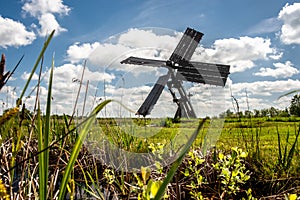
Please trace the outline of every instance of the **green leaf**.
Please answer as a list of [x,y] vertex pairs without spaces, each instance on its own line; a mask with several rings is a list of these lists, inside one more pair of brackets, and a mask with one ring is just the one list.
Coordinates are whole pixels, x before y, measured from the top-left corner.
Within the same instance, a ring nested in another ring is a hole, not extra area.
[[188,177],[190,174],[189,175],[189,170],[190,169],[186,168],[184,174],[184,176]]
[[[46,177],[45,176],[46,172],[45,169],[45,152],[43,151],[38,155],[39,167],[39,193],[40,199],[46,199],[47,189],[45,182]],[[42,122],[40,114],[40,105],[38,101],[37,119],[37,123],[38,141],[38,151],[40,151],[44,149],[43,133]]]
[[145,185],[150,176],[151,171],[149,167],[143,167],[142,165],[141,170],[142,178]]
[[158,191],[162,183],[162,181],[154,181],[156,182],[152,182],[150,190],[150,198],[154,198]]
[[224,154],[220,152],[218,156],[220,160],[223,160],[224,158]]
[[41,60],[44,55],[44,53],[46,50],[55,32],[55,30],[53,30],[44,44],[44,45],[36,61],[27,81],[19,98],[17,104],[17,106],[21,105],[21,101],[25,93],[34,73],[35,72],[37,67]]

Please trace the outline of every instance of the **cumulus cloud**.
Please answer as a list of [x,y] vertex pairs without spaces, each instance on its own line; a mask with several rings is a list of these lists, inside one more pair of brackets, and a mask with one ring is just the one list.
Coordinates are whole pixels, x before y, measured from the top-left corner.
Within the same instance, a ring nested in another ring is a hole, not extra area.
[[196,57],[200,57],[197,59],[202,59],[207,61],[225,64],[231,64],[231,70],[230,68],[231,73],[237,72],[241,72],[251,68],[255,66],[255,61],[262,60],[267,60],[272,58],[273,56],[278,55],[275,48],[272,48],[270,39],[267,39],[259,37],[253,37],[245,37],[224,39],[216,40],[211,48],[207,48],[203,50],[196,52],[196,55],[192,58]]
[[284,62],[286,63],[275,63],[273,64],[275,68],[276,69],[270,68],[260,68],[259,72],[255,73],[254,74],[254,75],[261,76],[269,76],[277,78],[287,78],[299,73],[299,70],[293,66],[293,64],[289,61]]
[[39,28],[38,32],[40,36],[44,36],[49,35],[51,31],[55,29],[55,34],[58,35],[59,33],[67,31],[67,29],[61,27],[57,21],[54,15],[49,13],[47,13],[38,17],[39,22],[40,26],[40,30]]
[[36,37],[34,33],[31,31],[26,30],[25,26],[21,23],[8,18],[4,18],[0,15],[0,28],[1,26],[0,33],[0,47],[8,48],[6,47],[11,46],[17,47],[22,46],[24,46],[30,44],[34,41]]
[[[52,92],[53,101],[52,103],[56,113],[60,114],[64,113],[71,114],[73,110],[76,97],[80,84],[81,75],[83,71],[83,65],[63,64],[65,65],[54,67],[53,81]],[[99,81],[101,84],[105,80],[108,85],[110,84],[115,77],[113,74],[97,72],[92,72],[86,67],[84,74],[84,78],[82,83],[82,87],[79,98],[78,103],[78,109],[82,109],[85,92],[87,86],[88,88],[87,101],[86,105],[89,112],[95,104],[95,99],[99,99],[99,97],[95,95],[95,91],[99,90],[98,85]],[[41,84],[41,88],[40,99],[41,105],[46,105],[47,89],[48,87],[44,85],[49,83],[50,69],[43,73],[43,80]],[[35,97],[35,92],[30,98],[26,100],[26,105],[29,109],[33,109]],[[24,79],[28,78],[29,73],[24,73],[23,77]],[[37,80],[37,76],[35,73],[33,80]],[[89,86],[87,84],[89,80]]]
[[22,9],[27,12],[31,14],[32,16],[37,17],[43,14],[50,13],[54,13],[66,15],[70,12],[70,8],[67,6],[63,4],[63,0],[27,0],[23,6]]
[[[22,72],[24,73],[21,75],[21,77],[23,80],[27,80],[29,78],[30,74],[31,73],[26,72]],[[38,75],[35,73],[34,73],[31,79],[34,80],[38,80]]]
[[[247,110],[247,100],[250,106],[250,109],[260,109],[274,107],[280,109],[284,109],[290,105],[290,97],[281,98],[280,100],[277,100],[279,96],[293,90],[299,89],[300,80],[296,80],[288,79],[289,80],[266,81],[260,81],[248,83],[247,82],[243,83],[236,83],[231,85],[232,94],[237,98],[240,106],[241,110]],[[246,98],[246,91],[248,96]]]
[[[77,61],[81,58],[86,57],[87,53],[91,52],[88,58],[90,65],[96,66],[98,68],[108,68],[127,72],[131,71],[137,74],[144,70],[145,71],[152,71],[157,69],[147,67],[140,71],[138,67],[134,67],[131,65],[121,65],[120,61],[130,56],[134,56],[146,58],[151,58],[167,60],[170,56],[175,47],[179,41],[183,33],[176,33],[169,31],[169,34],[159,34],[151,30],[130,29],[129,31],[118,35],[111,38],[109,40],[102,43],[97,43],[97,45],[91,44],[81,44],[83,45],[76,44],[72,46],[68,49],[68,56],[69,60]],[[157,32],[162,31],[160,30],[156,30]],[[92,47],[97,47],[95,49]]]
[[300,44],[300,3],[295,3],[291,5],[287,3],[282,9],[277,17],[284,22],[281,28],[280,38],[284,44]]
[[232,92],[235,94],[240,94],[245,92],[245,88],[247,90],[248,94],[255,96],[261,96],[265,98],[272,96],[274,94],[280,94],[293,90],[299,89],[300,80],[295,80],[289,79],[287,80],[267,81],[260,81],[248,83],[247,82],[241,83],[236,83],[231,85]]
[[[173,35],[168,35],[168,34],[164,35],[160,35],[150,30],[130,29],[129,31],[122,34],[120,36],[118,39],[119,44],[134,48],[155,47],[161,49],[174,49],[177,44],[179,40],[182,36],[183,34],[181,33],[169,31],[170,32],[168,33]],[[159,28],[157,31],[160,32]]]
[[103,43],[105,44],[101,44],[90,54],[89,59],[89,60],[93,65],[97,65],[100,67],[105,67],[115,59],[118,58],[126,52],[131,51],[132,51],[132,49],[126,46],[119,44],[115,44]]
[[[62,110],[57,110],[61,113],[71,113],[75,104],[76,95],[79,88],[81,75],[83,70],[83,66],[81,65],[65,64],[54,69],[53,82],[54,82],[52,95],[54,99],[54,106],[61,106]],[[92,72],[86,67],[84,74],[84,79],[83,79],[81,92],[79,98],[79,108],[81,111],[86,89],[88,89],[87,98],[86,109],[87,107],[89,112],[94,105],[94,98],[98,98],[95,95],[95,91],[99,89],[97,88],[98,82],[102,82],[105,80],[108,84],[116,77],[112,74],[96,72]],[[48,82],[48,79],[45,80]]]
[[88,59],[89,55],[101,44],[97,42],[93,43],[85,43],[81,44],[77,42],[77,43],[74,44],[68,47],[67,52],[67,56],[66,60],[71,62],[72,63],[77,63],[85,59]]
[[11,108],[15,106],[15,100],[17,100],[18,96],[16,90],[17,92],[20,88],[12,86],[6,85],[4,85],[2,89],[0,91],[0,115],[6,109],[7,109]]
[[[81,78],[83,70],[83,65],[79,64],[80,65],[68,64],[64,64],[64,65],[56,67],[54,69],[53,81],[55,82],[54,88],[61,83],[61,85],[64,85],[63,89],[69,90],[68,89],[70,84],[76,82],[78,83]],[[94,83],[94,84],[98,82],[103,82],[104,80],[108,83],[109,83],[116,77],[112,74],[111,74],[103,72],[93,72],[86,68],[84,72],[84,77],[83,82],[87,83],[88,79],[89,81]],[[45,81],[48,82],[50,72],[49,69],[46,73],[45,77]],[[60,86],[56,88],[58,89],[62,87]]]
[[62,32],[67,31],[65,28],[61,27],[57,20],[55,16],[55,14],[62,15],[68,15],[71,9],[67,6],[63,4],[63,0],[26,0],[22,8],[25,12],[38,19],[40,27],[39,28],[38,32],[40,36],[45,36],[54,29],[56,29],[56,33],[55,34],[57,35]]
[[175,48],[184,33],[175,32],[175,31],[168,30],[166,34],[160,34],[160,29],[149,30],[131,29],[128,32],[121,34],[117,40],[117,44],[127,47],[123,49],[123,54],[127,56],[137,56],[151,59],[155,59],[168,60]]

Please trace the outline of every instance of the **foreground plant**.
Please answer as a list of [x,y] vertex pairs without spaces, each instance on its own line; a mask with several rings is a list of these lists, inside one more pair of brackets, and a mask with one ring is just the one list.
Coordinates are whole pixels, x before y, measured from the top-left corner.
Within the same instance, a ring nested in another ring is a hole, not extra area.
[[[50,129],[51,131],[50,125],[51,103],[52,85],[53,75],[54,61],[52,61],[52,67],[50,73],[47,101],[46,112],[46,118],[45,123],[46,124],[42,125],[39,105],[38,108],[38,151],[42,151],[39,155],[39,186],[40,198],[43,199],[47,199],[48,186],[49,168],[49,156],[50,134]],[[48,149],[44,151],[43,152],[44,149]],[[44,130],[43,132],[43,128],[44,126]]]
[[219,176],[221,183],[221,192],[222,190],[220,197],[222,199],[227,198],[240,192],[241,192],[240,186],[246,183],[250,178],[250,171],[246,169],[244,162],[243,164],[243,159],[247,158],[247,153],[243,152],[240,148],[235,147],[231,149],[231,154],[227,155],[224,155],[224,154],[220,152],[218,156],[218,161],[215,165],[214,163],[214,168],[220,172]]
[[201,173],[202,169],[201,168],[202,165],[205,161],[206,160],[200,157],[202,156],[198,154],[200,153],[199,151],[191,150],[188,154],[189,158],[190,158],[187,162],[187,166],[184,171],[183,173],[185,177],[189,177],[192,176],[193,178],[188,186],[190,189],[190,194],[193,199],[201,200],[204,199],[204,198],[201,191],[200,190],[201,185],[204,183],[204,178]]
[[[285,144],[282,144],[282,143],[279,131],[277,126],[278,145],[278,169],[282,171],[282,170],[286,172],[290,169],[292,161],[296,152],[296,146],[298,142],[298,138],[300,134],[300,127],[299,125],[297,132],[295,129],[295,137],[294,141],[291,142],[289,139],[290,139],[290,131],[288,130],[286,135]],[[288,145],[289,147],[291,143],[292,145],[289,150],[288,147]]]
[[165,179],[163,181],[156,194],[154,198],[155,200],[159,200],[162,199],[165,193],[166,189],[168,185],[172,180],[176,172],[183,160],[185,156],[189,151],[193,143],[196,139],[206,120],[207,119],[203,119],[199,124],[197,128],[193,133],[187,142],[182,148],[177,159],[175,161],[171,166],[170,169],[167,174]]
[[85,123],[80,133],[76,139],[71,155],[64,173],[60,187],[58,199],[65,199],[66,189],[67,189],[67,185],[70,179],[71,173],[73,170],[74,165],[82,146],[85,139],[89,131],[92,124],[95,120],[97,115],[111,100],[106,100],[98,105],[92,112]]
[[[137,181],[136,186],[132,187],[136,192],[138,194],[137,196],[138,200],[149,200],[154,198],[162,184],[162,180],[154,180],[150,178],[151,170],[149,167],[141,167],[141,176],[135,173],[133,174],[135,177]],[[169,197],[165,194],[164,197],[165,198]]]

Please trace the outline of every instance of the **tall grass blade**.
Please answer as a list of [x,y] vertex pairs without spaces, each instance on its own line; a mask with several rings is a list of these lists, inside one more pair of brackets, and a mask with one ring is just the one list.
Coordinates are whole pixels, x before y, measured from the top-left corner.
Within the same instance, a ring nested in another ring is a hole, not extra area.
[[38,65],[44,54],[44,53],[46,50],[55,32],[55,30],[53,30],[49,36],[44,44],[44,45],[36,61],[27,81],[19,98],[17,104],[17,106],[21,105],[21,101],[25,93],[34,73],[35,72]]
[[72,125],[71,124],[76,111],[77,105],[79,98],[80,93],[83,81],[84,75],[85,70],[87,61],[85,59],[82,73],[80,81],[80,83],[76,98],[74,105],[73,111],[71,116],[69,120],[68,126]]
[[277,130],[278,142],[278,149],[279,153],[278,157],[278,161],[281,166],[282,163],[282,159],[281,144],[280,134],[277,126]]
[[[46,199],[46,195],[47,189],[45,183],[45,159],[45,152],[43,151],[38,155],[39,167],[39,193],[40,199]],[[40,105],[38,101],[37,118],[37,123],[38,141],[38,151],[40,151],[44,149],[43,132],[42,121],[40,113]]]
[[14,73],[15,71],[18,67],[24,57],[24,54],[20,59],[16,65],[13,69],[11,73],[10,73],[5,81],[5,85],[7,82]]
[[[54,63],[54,58],[52,58],[52,65],[50,73],[49,83],[48,88],[48,93],[47,100],[45,122],[44,141],[44,148],[49,148],[48,147],[50,143],[49,138],[50,140],[50,132],[51,128],[50,127],[51,109],[52,88],[53,75]],[[44,158],[45,164],[45,176],[44,174],[45,180],[44,179],[45,184],[46,188],[47,188],[48,178],[49,160],[49,149],[47,149],[45,152],[44,156],[46,157]]]
[[106,100],[101,103],[93,110],[81,131],[76,140],[66,168],[65,171],[60,187],[58,199],[60,200],[65,199],[65,197],[68,181],[69,183],[71,173],[73,169],[74,165],[79,153],[83,143],[89,131],[91,126],[95,119],[97,115],[111,100]]
[[288,130],[285,143],[284,153],[283,157],[284,155],[283,159],[283,163],[285,164],[287,160],[287,152],[289,141],[289,137],[290,133],[289,128]]
[[197,137],[198,134],[206,120],[207,119],[203,119],[199,124],[197,128],[189,139],[188,142],[184,145],[182,150],[179,156],[175,162],[172,165],[167,175],[162,184],[159,188],[155,196],[154,200],[158,200],[162,199],[168,184],[169,184],[176,172],[183,159],[188,152],[191,146]]
[[293,156],[296,150],[296,146],[300,132],[300,127],[299,125],[298,131],[296,135],[295,141],[294,142],[289,152],[287,159],[286,169],[289,169],[290,166],[292,161]]
[[277,100],[278,100],[283,97],[287,96],[294,93],[300,92],[300,89],[296,89],[298,90],[294,90],[282,95],[277,98]]
[[50,73],[47,101],[46,110],[45,122],[44,129],[43,128],[40,112],[40,106],[38,103],[38,114],[37,118],[38,122],[38,145],[39,151],[46,149],[46,150],[40,153],[39,156],[39,187],[40,198],[43,199],[47,199],[47,193],[48,189],[47,189],[49,165],[49,149],[50,127],[51,107],[52,85],[53,75],[54,61],[54,57],[52,60],[52,67]]

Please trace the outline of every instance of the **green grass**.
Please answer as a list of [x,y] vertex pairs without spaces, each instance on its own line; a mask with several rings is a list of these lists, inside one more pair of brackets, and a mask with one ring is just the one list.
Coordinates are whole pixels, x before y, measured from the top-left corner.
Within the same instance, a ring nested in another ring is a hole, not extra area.
[[[269,179],[275,176],[280,178],[290,176],[298,176],[300,164],[296,161],[300,154],[299,149],[298,134],[300,123],[298,122],[289,122],[289,118],[281,118],[279,121],[278,118],[270,119],[262,119],[264,118],[257,119],[245,119],[241,122],[237,122],[229,119],[225,124],[220,139],[217,144],[217,148],[227,150],[234,146],[242,148],[250,154],[251,163],[255,161],[257,169],[259,170],[262,176]],[[283,161],[279,160],[285,156],[287,158],[290,152],[290,163],[285,166],[285,170],[280,169]]]
[[[288,122],[288,119],[275,120],[257,119],[244,119],[241,121],[234,121],[237,119],[227,119],[219,139],[216,145],[217,151],[229,152],[232,147],[239,147],[248,153],[247,161],[257,182],[261,182],[273,180],[274,183],[280,180],[285,180],[297,178],[299,173],[300,167],[297,159],[299,156],[299,145],[297,135],[299,126],[298,122]],[[44,171],[46,163],[43,153],[39,154],[38,165],[42,171],[35,174],[32,168],[27,168],[29,178],[33,180],[39,176],[40,185],[45,184],[41,188],[39,196],[47,194],[49,198],[49,189],[53,190],[50,196],[54,196],[57,190],[51,189],[50,185],[58,184],[61,189],[59,198],[64,200],[66,193],[72,194],[72,189],[86,188],[87,194],[93,194],[99,197],[104,195],[103,190],[89,187],[89,184],[98,185],[106,185],[105,180],[99,167],[100,163],[94,159],[92,167],[86,164],[90,158],[87,151],[82,148],[82,142],[88,130],[94,130],[89,128],[87,123],[78,135],[72,130],[68,136],[53,146],[53,150],[50,149],[50,160],[60,155],[64,163],[57,161],[51,164],[48,169]],[[191,121],[180,124],[173,124],[168,127],[161,127],[160,119],[153,120],[151,124],[157,124],[157,126],[149,126],[139,125],[143,129],[134,129],[136,136],[132,136],[132,135],[120,130],[115,122],[110,119],[97,119],[101,131],[105,133],[107,137],[110,137],[110,141],[129,151],[142,152],[150,152],[149,145],[152,143],[169,143],[169,141],[178,139],[181,133],[195,131],[195,127],[198,123]],[[48,128],[50,137],[56,140],[60,139],[64,135],[68,133],[67,125],[68,119],[64,119],[64,117],[50,116],[49,120],[51,128]],[[11,118],[0,127],[1,131],[8,132],[2,140],[4,142],[14,134],[12,127],[16,127],[22,129],[22,137],[18,140],[13,140],[15,146],[22,141],[26,141],[29,135],[28,129],[20,128],[18,120]],[[45,125],[42,125],[47,122],[47,116],[42,116],[38,115],[36,121],[38,129],[33,135],[33,140],[44,137]],[[204,124],[192,146],[193,150],[199,148],[203,142],[209,126],[210,120],[208,119]],[[119,175],[116,171],[116,178],[120,180],[133,182],[126,182],[129,184],[135,184],[130,174]],[[144,140],[137,136],[146,133],[154,130],[158,133]],[[16,152],[16,160],[20,160],[24,147],[20,146]],[[172,176],[179,177],[181,172],[176,172],[175,167],[171,168]],[[59,175],[57,182],[52,182],[56,167]],[[282,190],[283,186],[272,187],[273,194]],[[122,193],[130,195],[128,187],[123,186]],[[47,171],[49,175],[48,184],[41,181],[45,179]],[[28,124],[32,119],[29,118],[22,121],[24,125]],[[26,163],[35,163],[35,159],[33,158]],[[77,181],[76,187],[72,187],[73,180]],[[287,166],[287,159],[290,155],[290,162]],[[80,166],[80,171],[76,170],[76,166]],[[19,170],[12,172],[19,175]],[[64,179],[60,179],[64,173],[65,175]],[[279,146],[281,146],[281,153],[279,153]],[[39,146],[40,150],[46,147]],[[130,122],[125,127],[130,127]],[[38,144],[44,144],[41,140]],[[165,187],[163,191],[169,191]],[[107,188],[114,188],[113,185]],[[107,130],[102,128],[107,126]],[[80,157],[80,161],[75,158]],[[88,167],[88,171],[84,170]],[[13,184],[9,187],[13,188]]]

